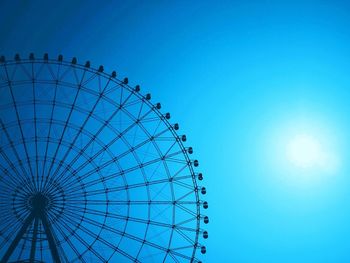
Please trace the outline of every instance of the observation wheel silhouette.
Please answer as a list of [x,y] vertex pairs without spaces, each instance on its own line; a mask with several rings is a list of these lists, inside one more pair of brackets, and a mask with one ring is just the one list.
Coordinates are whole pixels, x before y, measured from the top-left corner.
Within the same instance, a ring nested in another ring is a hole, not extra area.
[[186,136],[177,134],[180,125],[170,123],[170,113],[164,114],[160,112],[161,105],[150,103],[151,95],[141,95],[139,86],[133,88],[128,85],[128,79],[118,80],[115,70],[111,75],[104,73],[103,65],[96,69],[90,68],[90,61],[81,66],[74,57],[71,62],[64,61],[61,55],[56,59],[50,59],[47,54],[39,60],[31,53],[28,59],[22,59],[17,54],[14,60],[7,60],[2,56],[0,60],[0,215],[0,262],[198,262],[207,249],[200,243],[209,236],[201,227],[202,223],[207,224],[210,220],[200,212],[208,207],[208,203],[199,199],[207,190],[196,183],[204,178],[195,170],[199,162],[188,157],[193,153],[192,147],[185,147]]

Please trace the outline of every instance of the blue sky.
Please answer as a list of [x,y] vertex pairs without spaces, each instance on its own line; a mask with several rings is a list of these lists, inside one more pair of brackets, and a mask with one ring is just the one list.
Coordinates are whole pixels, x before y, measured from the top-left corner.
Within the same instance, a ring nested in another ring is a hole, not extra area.
[[[89,59],[96,67],[103,63],[107,71],[117,70],[120,77],[128,76],[132,85],[140,84],[143,93],[152,92],[152,101],[162,103],[164,112],[170,111],[174,122],[180,122],[181,131],[187,134],[189,145],[193,146],[205,178],[203,182],[208,190],[210,224],[208,228],[210,237],[206,243],[208,250],[206,262],[350,262],[349,246],[350,222],[349,203],[350,199],[349,156],[349,142],[350,56],[350,6],[343,1],[153,1],[47,1],[2,1],[0,5],[0,53],[12,58],[16,52],[26,56],[33,51],[38,57],[47,51],[52,57],[62,53],[68,60],[75,55],[81,63]],[[310,134],[320,140],[323,148],[336,156],[337,166],[330,170],[301,169],[290,164],[284,155],[284,148],[289,139],[304,133]]]

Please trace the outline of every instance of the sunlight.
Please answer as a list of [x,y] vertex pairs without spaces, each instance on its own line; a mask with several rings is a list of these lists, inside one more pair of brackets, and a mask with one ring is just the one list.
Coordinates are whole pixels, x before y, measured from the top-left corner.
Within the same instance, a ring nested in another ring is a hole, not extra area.
[[287,161],[293,166],[298,169],[307,170],[315,170],[327,172],[335,172],[339,164],[338,159],[335,153],[329,146],[329,142],[322,136],[318,137],[306,133],[303,133],[292,136],[291,135],[291,139],[287,140],[285,151]]
[[295,122],[288,128],[286,126],[285,135],[281,142],[281,146],[283,147],[285,161],[288,166],[296,171],[300,172],[304,171],[309,173],[313,171],[317,173],[324,172],[331,174],[335,173],[339,167],[340,149],[336,146],[339,138],[333,130],[332,126],[328,126],[324,123],[323,125],[314,121],[309,120],[309,123],[303,122]]
[[286,151],[288,160],[293,164],[298,167],[303,168],[309,168],[314,167],[320,164],[323,160],[322,155],[323,157],[322,149],[319,141],[314,137],[310,135],[304,134],[300,134],[291,139],[287,144]]
[[285,121],[281,121],[279,125],[273,126],[271,124],[272,129],[266,131],[266,135],[262,136],[265,141],[265,145],[261,147],[264,151],[262,160],[267,161],[271,170],[276,172],[276,175],[284,180],[296,185],[307,185],[316,183],[315,179],[318,178],[317,181],[321,181],[331,175],[338,174],[342,166],[342,146],[343,136],[337,126],[328,121],[321,118],[311,117],[304,117],[302,118],[291,118]]

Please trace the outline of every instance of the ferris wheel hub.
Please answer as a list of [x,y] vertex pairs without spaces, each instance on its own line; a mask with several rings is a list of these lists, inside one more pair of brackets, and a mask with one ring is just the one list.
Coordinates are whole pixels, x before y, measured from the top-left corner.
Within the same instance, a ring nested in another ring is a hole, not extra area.
[[45,212],[49,207],[49,205],[50,201],[48,197],[41,193],[35,193],[34,195],[30,197],[31,211],[37,214],[41,214]]

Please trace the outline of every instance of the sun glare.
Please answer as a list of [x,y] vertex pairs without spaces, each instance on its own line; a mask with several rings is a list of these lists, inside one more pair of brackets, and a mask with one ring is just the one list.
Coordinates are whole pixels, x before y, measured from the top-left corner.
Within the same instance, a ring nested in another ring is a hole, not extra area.
[[288,161],[294,166],[301,169],[317,169],[327,171],[333,171],[337,166],[337,159],[333,153],[329,151],[328,147],[322,143],[323,141],[314,136],[307,134],[300,134],[291,138],[287,144],[286,149],[286,153]]
[[320,143],[317,139],[312,136],[303,134],[302,135],[298,135],[291,139],[287,146],[287,152],[288,160],[296,166],[303,168],[308,168],[313,167],[319,165],[322,160],[322,151]]
[[264,140],[261,146],[262,151],[261,156],[262,163],[266,168],[271,169],[271,175],[286,182],[290,182],[291,185],[308,185],[316,180],[320,182],[324,179],[339,174],[343,167],[343,157],[344,146],[340,143],[345,140],[342,132],[337,126],[332,123],[325,121],[316,121],[315,118],[291,118],[288,120],[282,120],[278,125],[272,126],[268,129],[261,136]]

